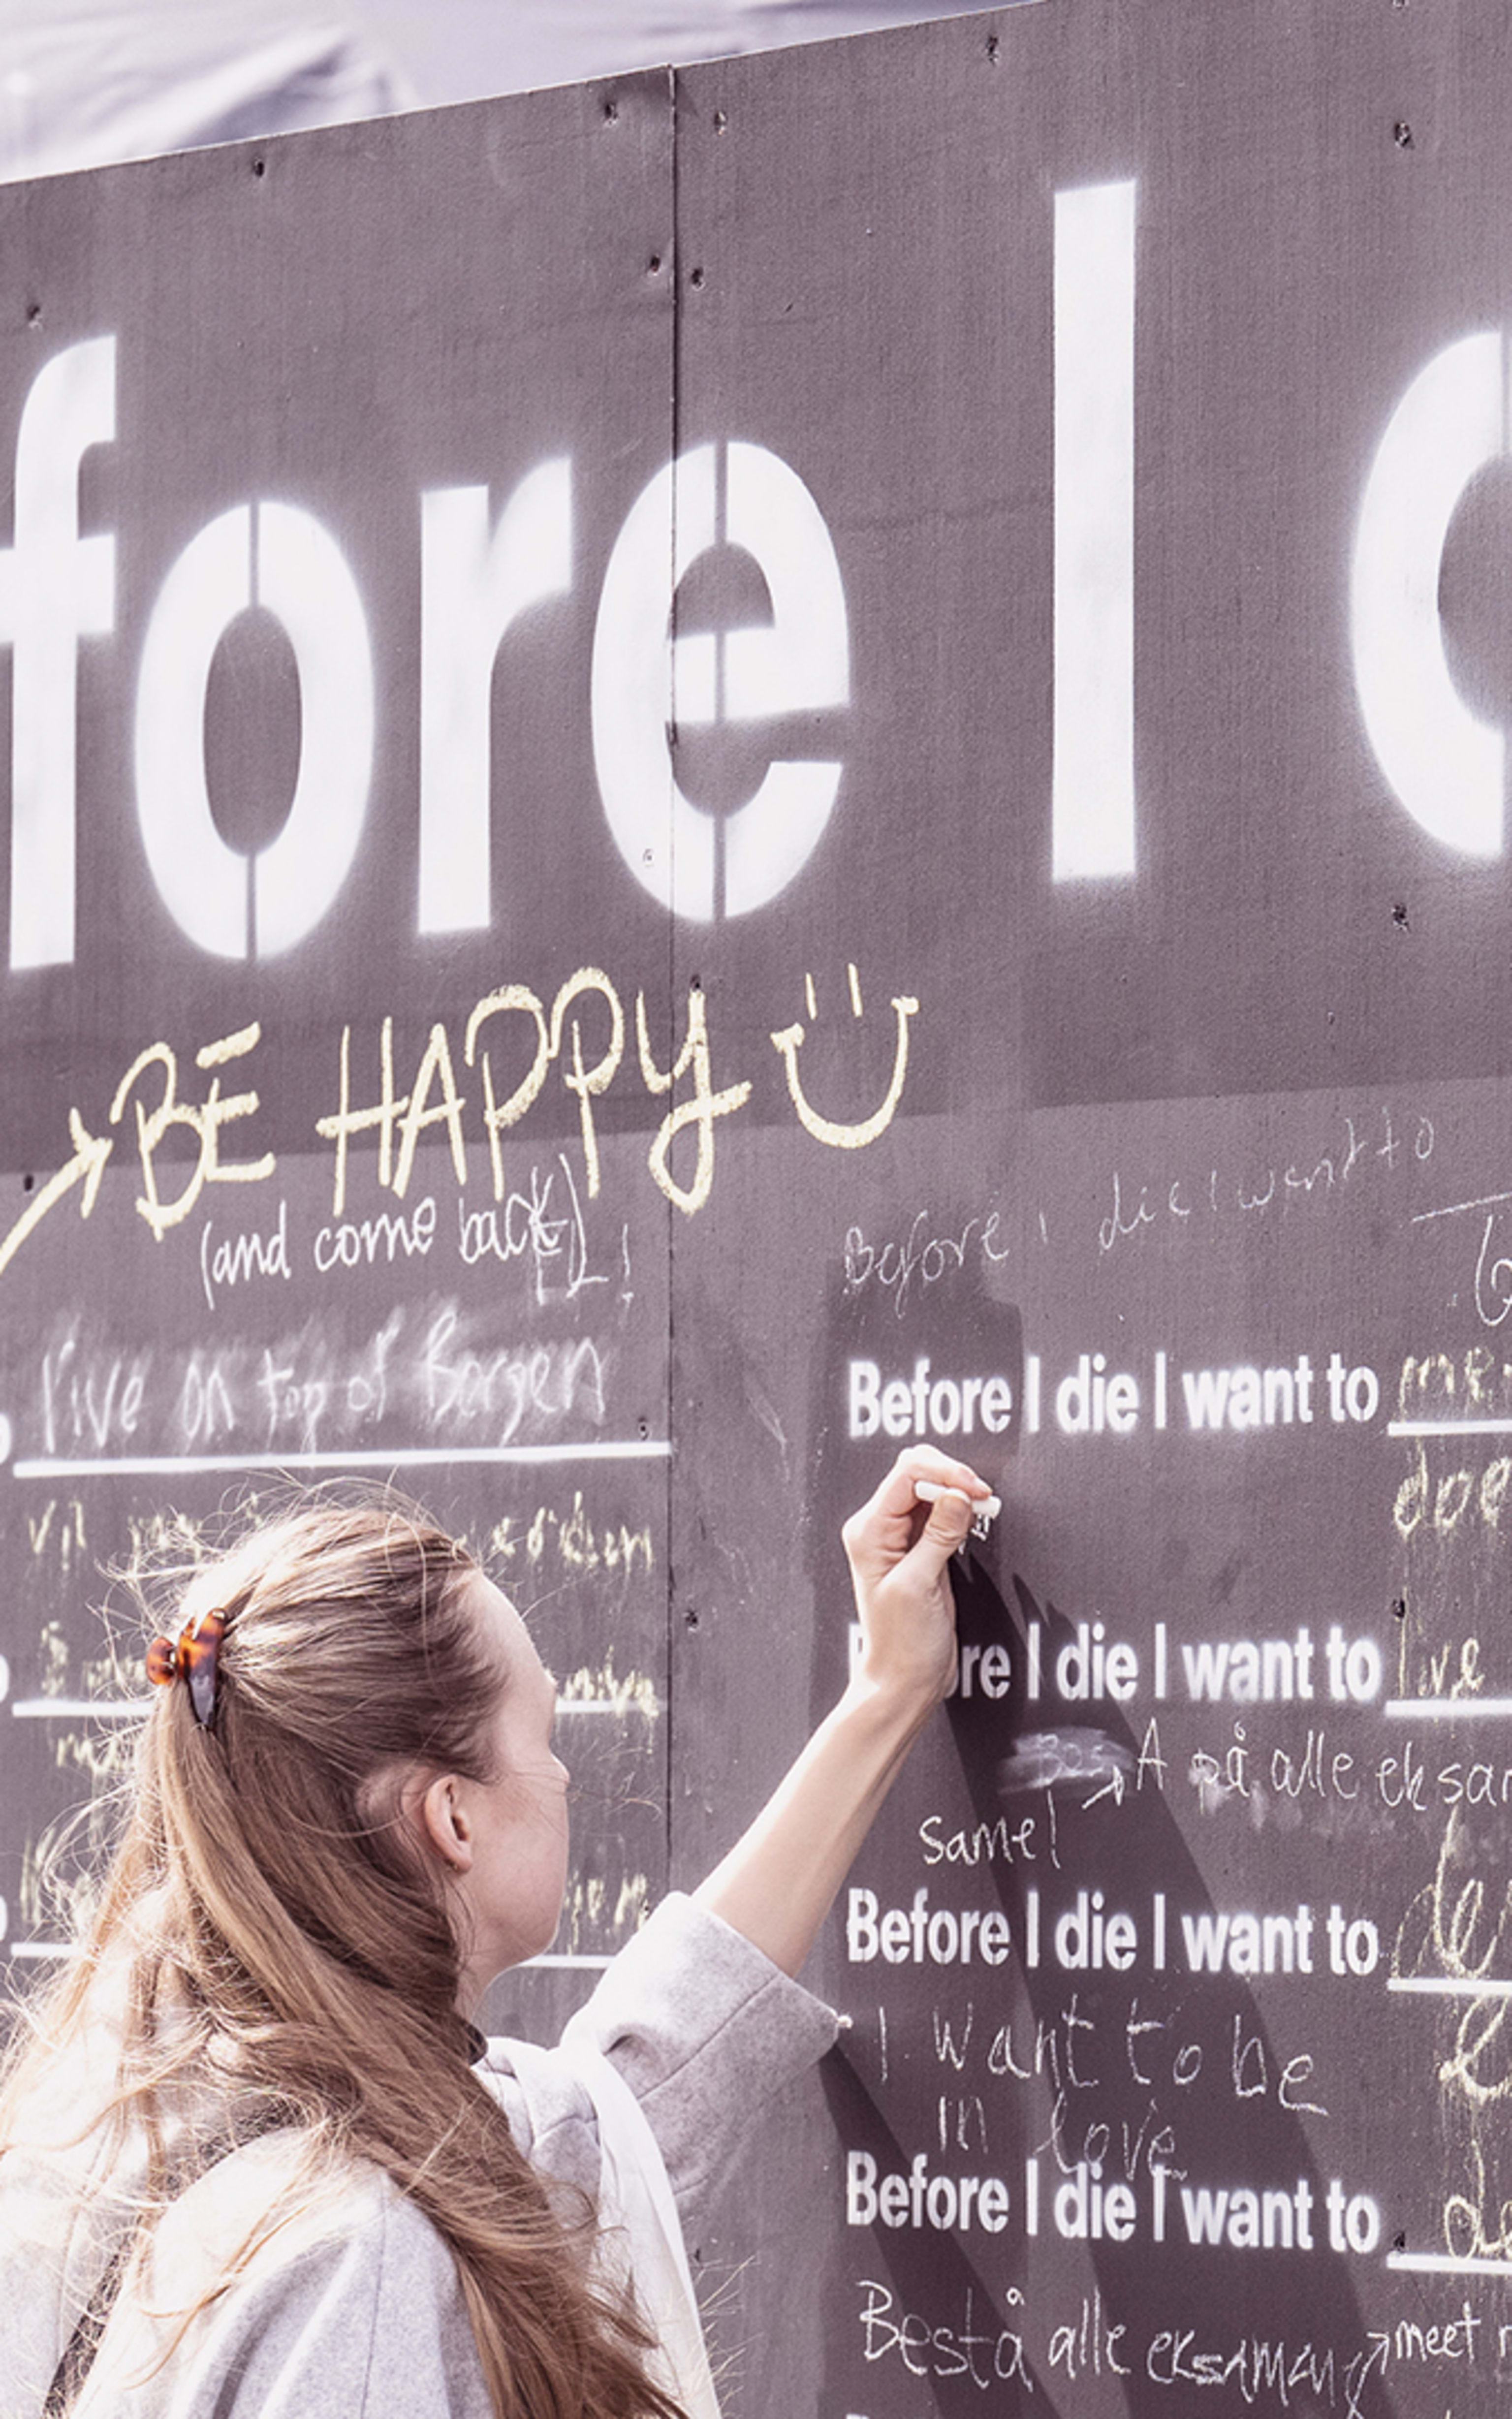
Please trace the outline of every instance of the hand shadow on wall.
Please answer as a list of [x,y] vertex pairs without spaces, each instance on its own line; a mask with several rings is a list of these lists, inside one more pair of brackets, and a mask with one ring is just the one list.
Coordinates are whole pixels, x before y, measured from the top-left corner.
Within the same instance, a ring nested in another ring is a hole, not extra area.
[[[956,1696],[948,1713],[977,1822],[991,1826],[1029,1795],[1050,1799],[1058,1868],[992,1860],[989,1870],[1011,1924],[1054,2104],[1043,2155],[1040,2240],[1054,2232],[1053,2202],[1068,2173],[1097,2156],[1104,2181],[1135,2180],[1140,2212],[1134,2241],[1084,2242],[1107,2319],[1137,2356],[1123,2387],[1131,2413],[1169,2412],[1170,2386],[1147,2375],[1145,2358],[1152,2334],[1195,2330],[1190,2351],[1235,2351],[1244,2338],[1334,2353],[1341,2387],[1351,2359],[1362,2383],[1367,2353],[1349,2253],[1329,2249],[1325,2189],[1304,2126],[1304,2103],[1318,2090],[1308,2070],[1277,2057],[1243,1977],[1172,1971],[1181,1918],[1217,1910],[1173,1813],[1163,1780],[1115,1703],[1066,1706],[1052,1688],[1026,1704],[1027,1625],[1042,1624],[1041,1672],[1053,1675],[1061,1648],[1077,1643],[1074,1626],[1014,1578],[1015,1618],[982,1556],[970,1552],[951,1564],[962,1645],[1010,1644],[1012,1674],[1008,1700]],[[1187,2186],[1288,2194],[1295,2215],[1309,2188],[1312,2250],[1189,2245],[1180,2194]],[[1104,1918],[1122,1908],[1135,1913],[1140,1948],[1128,1975],[1064,1970],[1050,1951],[1052,1921],[1094,1888],[1103,1890]],[[1156,1973],[1148,1962],[1153,1893],[1167,1901],[1167,1970]],[[1168,2164],[1165,2243],[1149,2241],[1153,2164]],[[1024,1968],[1027,1887],[1041,1890],[1040,1964]],[[1373,2409],[1387,2419],[1394,2404],[1377,2379]]]
[[[904,2172],[921,2149],[938,2172],[955,2163],[940,2149],[939,2092],[980,2084],[994,2149],[959,2162],[991,2168],[1011,2183],[1011,2224],[1000,2235],[906,2227],[844,2230],[832,2268],[837,2288],[854,2296],[860,2242],[894,2298],[891,2323],[913,2312],[933,2326],[975,2327],[1025,2326],[1041,2365],[993,2391],[1051,2419],[1054,2392],[1083,2407],[1085,2379],[1050,2353],[1053,2329],[1082,2317],[1088,2268],[1130,2375],[1117,2381],[1131,2419],[1167,2419],[1182,2386],[1236,2405],[1274,2396],[1273,2357],[1256,2349],[1286,2345],[1287,2406],[1295,2412],[1351,2408],[1350,2386],[1371,2387],[1368,2419],[1392,2419],[1394,2403],[1368,2361],[1349,2254],[1328,2249],[1325,2189],[1304,2131],[1305,2102],[1327,2100],[1303,2058],[1278,2059],[1243,1977],[1174,1971],[1182,1918],[1216,1911],[1172,1808],[1186,1775],[1156,1772],[1115,1702],[1064,1703],[1052,1684],[1026,1702],[1027,1626],[1039,1623],[1045,1682],[1075,1627],[1015,1577],[1007,1598],[995,1575],[1001,1534],[951,1561],[962,1647],[1009,1646],[1008,1695],[957,1694],[948,1707],[951,1734],[976,1826],[1000,1842],[1033,1812],[1034,1862],[998,1848],[968,1867],[955,1893],[949,1859],[930,1865],[942,1903],[979,1904],[995,1889],[1012,1933],[1029,2021],[1002,1968],[1000,2009],[1015,2066],[986,2066],[979,2034],[966,2072],[930,2055],[929,1997],[952,2010],[991,1994],[990,1968],[880,1966],[895,2026],[893,2080],[873,2091],[840,2051],[827,2063],[826,2084],[844,2146],[872,2150],[880,2175]],[[845,1600],[838,1528],[892,1448],[870,1398],[889,1380],[1002,1371],[1024,1403],[1023,1326],[1017,1308],[998,1297],[997,1253],[976,1267],[962,1244],[908,1267],[861,1257],[836,1280],[814,1372],[810,1564],[818,1604]],[[1187,2243],[1181,2185],[1286,2195],[1292,2215],[1309,2192],[1312,2250]],[[1069,1970],[1053,1956],[1054,1926],[1084,1889],[1136,1916],[1139,1949],[1128,1971]],[[913,2366],[899,2355],[868,2366],[870,2398],[841,2409],[980,2411],[986,2398],[968,2372]],[[1137,2191],[1135,2239],[1057,2241],[1056,2197],[1081,2164]],[[1003,2278],[1024,2273],[1024,2160],[1039,2156],[1040,2207],[1028,2313],[1005,2304]],[[1146,2360],[1159,2335],[1167,2367],[1207,2352],[1250,2364],[1223,2375],[1151,2377]],[[814,1718],[834,1702],[838,1638],[823,1624],[814,1638]],[[855,2302],[826,2323],[826,2358],[852,2379]],[[997,1471],[1018,1449],[1018,1416],[1008,1433],[950,1440]],[[1167,1968],[1151,1969],[1150,1912],[1153,1893],[1165,1892],[1168,1916]],[[1151,2242],[1152,2165],[1166,2165],[1165,2241]],[[1024,1968],[1028,1888],[1040,1890],[1041,1963]],[[1290,1984],[1310,2014],[1328,2004],[1322,1977]],[[1313,2377],[1307,2347],[1336,2370],[1335,2390]],[[889,1808],[874,1848],[901,1847]],[[999,2149],[1002,2119],[1019,2128],[1024,2136]],[[934,1222],[937,1233],[970,1231],[964,1220]],[[1109,2408],[1105,2362],[1096,2407]]]

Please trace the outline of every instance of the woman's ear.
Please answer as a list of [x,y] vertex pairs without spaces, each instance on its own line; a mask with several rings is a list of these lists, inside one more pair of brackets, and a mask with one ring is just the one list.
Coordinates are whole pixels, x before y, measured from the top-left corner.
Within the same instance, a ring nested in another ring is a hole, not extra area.
[[473,1841],[463,1793],[456,1775],[441,1775],[429,1783],[420,1797],[416,1810],[423,1831],[437,1854],[455,1874],[470,1872],[473,1859]]

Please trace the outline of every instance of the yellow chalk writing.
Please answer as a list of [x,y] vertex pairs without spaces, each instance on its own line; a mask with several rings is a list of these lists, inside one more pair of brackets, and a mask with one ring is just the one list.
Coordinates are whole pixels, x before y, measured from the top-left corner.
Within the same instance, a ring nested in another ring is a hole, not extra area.
[[[144,1187],[135,1206],[161,1243],[166,1232],[189,1216],[207,1182],[260,1182],[273,1175],[277,1162],[271,1152],[251,1162],[223,1162],[220,1155],[222,1128],[255,1115],[261,1102],[255,1089],[222,1098],[220,1073],[215,1073],[202,1103],[179,1099],[177,1055],[169,1044],[159,1041],[140,1052],[119,1083],[110,1109],[110,1123],[119,1125],[128,1101],[151,1069],[161,1069],[162,1089],[157,1104],[148,1110],[139,1097],[133,1102]],[[158,1186],[157,1153],[167,1132],[176,1126],[187,1128],[198,1142],[198,1152],[186,1182],[175,1200],[164,1202]],[[206,1072],[253,1050],[260,1040],[260,1025],[254,1024],[204,1048],[196,1054],[196,1064]]]

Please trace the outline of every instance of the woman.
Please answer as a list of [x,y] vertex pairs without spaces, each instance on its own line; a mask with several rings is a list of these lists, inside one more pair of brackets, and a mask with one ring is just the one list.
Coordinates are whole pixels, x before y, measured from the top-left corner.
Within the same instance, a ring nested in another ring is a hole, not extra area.
[[194,1573],[147,1667],[162,1689],[143,1729],[128,1825],[87,1934],[19,2041],[0,2106],[0,2357],[5,2419],[574,2419],[714,2410],[671,2196],[696,2193],[745,2110],[829,2045],[834,2021],[793,1979],[916,1732],[954,1677],[954,1626],[947,1564],[987,1487],[967,1466],[920,1447],[905,1453],[845,1533],[864,1643],[852,1681],[753,1826],[691,1900],[670,1899],[616,1960],[557,2052],[482,2040],[471,2021],[494,1974],[547,1948],[559,1918],[567,1858],[566,1773],[550,1747],[555,1691],[518,1615],[461,1548],[395,1503],[310,1502]]

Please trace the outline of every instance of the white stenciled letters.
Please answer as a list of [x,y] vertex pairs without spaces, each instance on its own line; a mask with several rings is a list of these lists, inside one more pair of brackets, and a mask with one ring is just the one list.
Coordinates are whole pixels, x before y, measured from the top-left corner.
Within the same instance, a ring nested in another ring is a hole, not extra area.
[[37,374],[23,409],[17,440],[12,545],[0,557],[0,636],[12,649],[10,965],[17,969],[71,963],[74,957],[78,641],[84,636],[106,636],[115,626],[115,537],[106,532],[81,538],[79,532],[79,470],[89,447],[113,441],[116,434],[116,337],[84,341],[56,355]]
[[1462,338],[1437,353],[1413,378],[1392,415],[1372,463],[1361,507],[1351,572],[1350,610],[1355,683],[1361,712],[1381,769],[1410,815],[1430,835],[1466,856],[1494,858],[1503,849],[1504,742],[1501,732],[1473,715],[1455,687],[1447,662],[1439,609],[1439,581],[1444,544],[1455,509],[1474,473],[1506,451],[1506,364],[1502,335],[1489,330]]
[[1055,322],[1053,871],[1055,881],[1132,876],[1135,870],[1134,764],[1134,585],[1135,183],[1123,181],[1056,193]]
[[[163,902],[185,935],[211,954],[233,959],[279,955],[305,937],[323,918],[351,869],[365,816],[374,752],[374,673],[364,609],[354,578],[336,542],[313,515],[285,503],[235,506],[204,527],[181,553],[163,583],[147,630],[138,684],[135,758],[138,816],[148,863]],[[298,778],[287,817],[276,839],[254,858],[229,846],[216,829],[208,791],[204,749],[204,706],[213,655],[229,624],[255,604],[276,616],[290,639],[301,683],[301,739]]]
[[[749,913],[779,895],[806,863],[828,823],[842,768],[838,760],[775,759],[752,798],[721,823],[694,805],[677,784],[669,747],[669,731],[727,720],[747,722],[844,706],[850,695],[848,624],[842,581],[830,535],[813,497],[789,465],[764,447],[733,441],[723,448],[722,526],[718,447],[692,448],[656,475],[629,511],[611,555],[601,595],[592,666],[592,721],[596,775],[610,831],[627,866],[655,900],[696,922]],[[720,543],[748,551],[762,568],[773,607],[770,626],[672,636],[673,607],[679,584],[699,557]]]
[[479,486],[429,490],[422,496],[423,545],[419,926],[421,932],[488,929],[491,919],[490,783],[490,696],[495,657],[511,624],[533,607],[570,589],[572,577],[572,464],[567,455],[544,462],[520,482],[490,532],[488,489]]
[[1003,1373],[958,1378],[933,1376],[929,1356],[917,1357],[911,1377],[886,1377],[879,1364],[865,1359],[851,1359],[847,1371],[848,1434],[862,1439],[881,1430],[890,1438],[970,1436],[980,1431],[995,1436],[1008,1431],[1012,1420],[1013,1386]]

